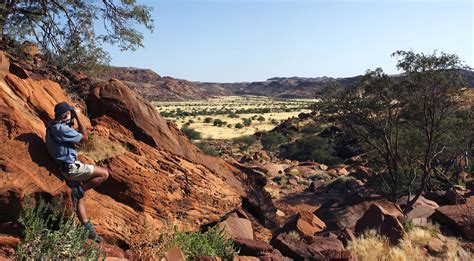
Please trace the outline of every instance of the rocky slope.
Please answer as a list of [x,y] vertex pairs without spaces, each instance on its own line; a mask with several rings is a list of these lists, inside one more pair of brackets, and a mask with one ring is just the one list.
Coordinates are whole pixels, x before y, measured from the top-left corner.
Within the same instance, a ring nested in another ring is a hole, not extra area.
[[97,77],[102,80],[106,81],[111,78],[117,78],[141,96],[150,101],[172,101],[195,100],[203,99],[209,96],[209,93],[199,85],[189,81],[171,78],[172,77],[162,77],[151,70],[128,67],[112,67],[98,73]]
[[[96,190],[87,193],[86,204],[89,216],[97,226],[97,230],[110,242],[125,244],[127,233],[134,233],[140,225],[139,220],[145,220],[157,229],[161,229],[167,223],[176,223],[187,229],[196,230],[202,225],[212,223],[241,205],[241,197],[247,195],[240,182],[236,177],[245,178],[243,172],[220,159],[205,155],[189,142],[182,133],[159,116],[150,104],[135,94],[125,85],[116,79],[109,82],[92,86],[92,91],[86,104],[82,103],[83,110],[90,110],[92,117],[82,119],[95,140],[103,139],[107,143],[121,144],[127,150],[106,159],[94,163],[110,168],[111,175],[108,181]],[[54,105],[60,101],[72,102],[58,83],[45,79],[35,80],[30,77],[30,72],[23,69],[17,61],[2,52],[0,56],[0,137],[0,207],[1,211],[0,224],[0,233],[19,234],[18,217],[23,199],[28,195],[34,198],[42,197],[47,200],[62,196],[68,196],[68,189],[58,174],[58,170],[54,162],[49,158],[44,142],[45,124],[53,118]],[[90,163],[94,160],[83,156],[82,160]]]

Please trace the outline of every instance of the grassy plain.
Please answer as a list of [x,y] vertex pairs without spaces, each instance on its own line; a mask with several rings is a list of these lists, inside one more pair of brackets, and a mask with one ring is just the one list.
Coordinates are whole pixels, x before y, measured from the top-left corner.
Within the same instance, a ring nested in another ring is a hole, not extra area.
[[[196,101],[174,102],[153,102],[156,109],[167,119],[175,122],[180,129],[184,125],[201,133],[202,138],[207,139],[230,139],[246,135],[250,135],[258,131],[267,131],[272,129],[283,120],[296,116],[302,112],[310,112],[308,107],[317,100],[312,99],[280,99],[267,97],[245,96],[220,96],[204,100]],[[213,121],[217,119],[225,123],[220,126],[215,126]],[[243,119],[252,119],[250,126],[245,126]],[[235,128],[238,123],[243,124],[242,128]],[[205,122],[205,118],[212,118],[211,122]],[[264,119],[257,120],[261,115]]]

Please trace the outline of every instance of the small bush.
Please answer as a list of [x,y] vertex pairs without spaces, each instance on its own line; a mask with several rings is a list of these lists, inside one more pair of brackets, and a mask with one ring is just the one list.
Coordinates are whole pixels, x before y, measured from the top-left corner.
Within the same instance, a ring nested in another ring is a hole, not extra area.
[[201,134],[197,131],[194,130],[194,129],[182,126],[181,131],[189,138],[187,139],[193,140],[197,140],[201,139]]
[[227,238],[224,232],[224,229],[217,226],[211,228],[206,232],[186,232],[176,231],[172,237],[172,244],[179,246],[185,255],[187,260],[193,260],[193,258],[203,256],[220,257],[224,259],[229,259],[233,256],[237,255],[238,253],[234,247],[233,241]]
[[238,123],[234,126],[236,127],[234,128],[241,129],[244,127],[242,123]]
[[63,211],[60,210],[59,203],[55,205],[48,205],[42,202],[32,205],[30,199],[26,197],[26,205],[20,215],[19,221],[24,227],[24,238],[18,246],[17,253],[19,260],[43,260],[60,259],[83,258],[88,260],[92,259],[97,260],[102,256],[100,249],[94,248],[93,244],[86,248],[87,232],[82,226],[75,223],[74,220],[75,216],[66,217]]
[[233,139],[233,143],[236,144],[245,144],[249,146],[254,145],[256,141],[256,137],[252,135],[248,135],[239,137]]
[[280,151],[282,157],[288,159],[302,161],[306,161],[311,160],[328,165],[334,165],[339,164],[343,161],[336,155],[335,147],[325,139],[318,136],[310,136],[308,137],[304,137],[284,147]]
[[195,145],[202,151],[206,154],[212,156],[219,156],[219,152],[217,151],[211,146],[205,142],[200,142]]
[[206,123],[211,123],[213,120],[214,119],[210,117],[206,117],[203,122]]
[[221,127],[222,126],[226,124],[226,122],[221,121],[223,120],[218,119],[214,119],[213,124],[215,126]]
[[319,180],[328,180],[332,178],[327,174],[325,173],[317,173],[315,174],[310,176],[309,179],[314,180],[312,181]]
[[305,126],[301,131],[306,134],[316,134],[321,132],[325,129],[320,125],[307,125],[309,126]]
[[261,137],[261,143],[264,149],[267,150],[272,151],[274,150],[282,144],[288,141],[288,139],[282,134],[278,132],[271,132],[266,134]]

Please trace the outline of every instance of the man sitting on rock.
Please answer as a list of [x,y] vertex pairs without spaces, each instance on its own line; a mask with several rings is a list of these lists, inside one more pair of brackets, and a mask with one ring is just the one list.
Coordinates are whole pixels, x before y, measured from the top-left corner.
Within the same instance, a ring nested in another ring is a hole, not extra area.
[[[60,102],[54,107],[55,119],[51,122],[46,131],[46,143],[49,153],[56,161],[59,165],[62,174],[66,180],[67,185],[71,188],[71,194],[75,210],[80,221],[88,231],[88,237],[93,240],[102,242],[102,238],[96,234],[93,224],[89,221],[87,217],[83,198],[86,191],[99,185],[105,181],[109,175],[107,169],[92,165],[84,164],[77,160],[77,152],[74,144],[88,140],[88,136],[86,130],[79,117],[80,110],[72,106],[65,102]],[[79,132],[72,127],[73,123],[76,118],[79,128]]]

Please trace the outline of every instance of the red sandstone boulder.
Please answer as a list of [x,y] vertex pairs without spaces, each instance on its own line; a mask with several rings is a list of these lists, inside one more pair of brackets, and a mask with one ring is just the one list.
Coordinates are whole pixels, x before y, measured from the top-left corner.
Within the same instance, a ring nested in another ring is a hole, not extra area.
[[92,86],[89,94],[86,100],[87,104],[88,112],[95,118],[105,115],[110,117],[132,132],[134,138],[154,147],[169,151],[174,154],[188,158],[192,161],[205,165],[224,178],[228,184],[232,185],[243,195],[243,188],[240,183],[233,174],[240,172],[220,158],[213,157],[203,154],[197,147],[191,143],[183,133],[173,124],[167,122],[151,104],[142,97],[138,95],[122,82],[116,79],[112,79],[107,82],[98,83]]
[[303,240],[292,237],[285,233],[282,233],[272,239],[271,244],[285,256],[292,258],[295,260],[355,260],[349,251],[345,250],[343,244],[338,239],[330,238],[312,238],[311,242],[306,242]]
[[186,261],[185,255],[179,247],[174,247],[166,253],[165,258],[166,261]]
[[309,237],[313,236],[317,233],[325,229],[326,227],[325,223],[312,213],[305,211],[301,211],[287,222],[282,229],[282,232],[286,232],[295,231],[299,233],[303,237]]
[[20,239],[15,237],[9,236],[7,236],[3,235],[5,236],[0,236],[0,257],[13,258],[15,255],[17,247],[20,241]]
[[224,221],[219,224],[219,226],[223,227],[224,231],[227,235],[228,236],[233,239],[237,238],[248,239],[253,240],[254,238],[254,230],[253,232],[251,221],[248,220],[243,218],[229,217]]
[[397,217],[401,216],[403,214],[400,212],[392,212],[383,208],[383,207],[377,204],[372,204],[369,208],[364,214],[357,222],[355,228],[355,232],[360,235],[369,230],[375,230],[381,234],[387,237],[392,244],[398,244],[400,240],[407,238],[407,234],[402,224],[398,221]]
[[[427,199],[422,196],[420,196],[418,200],[414,203],[411,210],[407,212],[406,216],[409,220],[413,220],[417,225],[422,225],[423,223],[427,223],[427,218],[428,218],[436,211],[434,210],[440,206],[435,202]],[[397,205],[398,203],[402,209],[405,207],[407,202],[408,196],[403,196],[397,201]],[[413,199],[413,195],[410,200]]]
[[463,205],[448,205],[440,207],[435,210],[434,217],[437,221],[443,224],[447,225],[458,232],[467,240],[474,240],[474,205],[465,204]]

